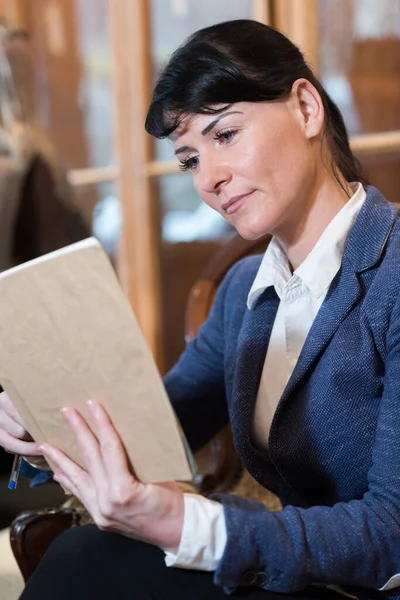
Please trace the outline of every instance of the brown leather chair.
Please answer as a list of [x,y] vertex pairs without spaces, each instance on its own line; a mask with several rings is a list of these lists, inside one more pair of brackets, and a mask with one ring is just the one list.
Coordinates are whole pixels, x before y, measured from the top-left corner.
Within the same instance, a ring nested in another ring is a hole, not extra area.
[[[79,509],[70,507],[68,501],[63,507],[44,510],[25,512],[14,520],[10,529],[10,538],[12,550],[25,581],[30,577],[50,544],[60,533],[72,526],[77,526],[85,522],[85,513]],[[270,235],[249,243],[236,235],[224,245],[203,272],[191,291],[187,306],[185,325],[187,341],[195,337],[200,326],[204,321],[213,303],[216,291],[223,278],[231,266],[245,256],[264,252],[270,240]],[[234,449],[230,428],[226,427],[204,448],[197,455],[200,473],[195,482],[196,490],[205,495],[215,492],[231,491],[243,471],[240,461]]]

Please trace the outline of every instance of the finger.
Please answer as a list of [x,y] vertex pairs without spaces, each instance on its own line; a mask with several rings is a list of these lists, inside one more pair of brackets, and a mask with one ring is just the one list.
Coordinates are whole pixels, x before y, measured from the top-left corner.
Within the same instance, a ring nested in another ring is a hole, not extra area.
[[15,454],[37,456],[42,455],[38,448],[38,444],[34,442],[28,442],[20,440],[12,436],[6,432],[0,429],[0,445],[7,451]]
[[13,437],[21,439],[27,435],[25,428],[9,416],[6,412],[2,411],[0,414],[0,428],[6,432]]
[[65,474],[59,472],[55,472],[53,476],[53,480],[60,484],[64,490],[78,498],[78,499],[83,505],[84,503],[83,499],[80,495],[80,491],[76,486]]
[[103,459],[106,472],[106,476],[110,481],[123,474],[129,474],[132,478],[132,472],[124,446],[108,414],[102,405],[97,402],[92,401],[88,401],[87,404],[93,419],[93,425],[95,432],[100,444],[100,448]]
[[58,472],[54,474],[53,479],[62,486],[64,490],[78,498],[78,499],[83,505],[91,516],[94,522],[99,526],[104,521],[97,500],[96,494],[93,493],[94,487],[92,487],[91,493],[87,488],[85,489],[86,493],[82,495],[82,490],[78,487],[75,484],[65,473]]
[[89,474],[72,460],[64,453],[59,449],[48,443],[44,443],[39,446],[41,452],[47,459],[51,460],[59,472],[65,475],[81,493],[85,488],[90,488],[91,482]]
[[12,419],[21,425],[26,431],[26,426],[21,416],[20,416],[10,398],[6,392],[2,392],[0,395],[0,406],[8,415]]
[[70,493],[76,496],[82,503],[92,516],[99,514],[98,506],[97,495],[94,483],[89,474],[61,451],[48,443],[43,443],[40,448],[46,458],[51,460],[57,469],[53,477],[64,488]]
[[77,411],[69,407],[63,408],[61,412],[71,429],[82,452],[84,463],[94,482],[98,489],[104,487],[106,475],[98,440],[81,414]]

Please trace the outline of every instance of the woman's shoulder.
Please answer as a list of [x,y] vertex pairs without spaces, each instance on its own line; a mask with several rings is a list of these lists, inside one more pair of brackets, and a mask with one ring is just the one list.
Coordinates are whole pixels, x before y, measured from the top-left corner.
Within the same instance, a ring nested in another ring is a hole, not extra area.
[[367,269],[364,274],[361,274],[367,285],[367,298],[376,302],[379,298],[379,310],[382,314],[386,310],[391,311],[394,305],[398,300],[400,296],[400,219],[397,217],[389,234],[378,261],[371,270]]
[[[400,218],[397,216],[393,224],[393,227],[388,236],[385,251],[383,254],[382,260],[380,266],[383,271],[387,270],[392,273],[394,271],[400,274]],[[400,283],[400,276],[399,281]]]

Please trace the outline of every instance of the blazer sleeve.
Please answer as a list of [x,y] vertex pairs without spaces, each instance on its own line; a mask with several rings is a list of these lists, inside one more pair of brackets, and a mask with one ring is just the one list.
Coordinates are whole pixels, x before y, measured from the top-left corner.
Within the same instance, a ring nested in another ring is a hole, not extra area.
[[238,267],[238,262],[228,273],[218,289],[213,306],[206,321],[200,328],[197,337],[188,343],[185,350],[176,364],[164,377],[165,388],[184,431],[191,449],[195,452],[206,443],[228,423],[228,415],[225,391],[224,364],[225,329],[224,325],[225,313],[225,304],[230,284]]
[[230,591],[241,585],[255,585],[266,590],[281,593],[296,592],[313,583],[322,583],[382,590],[396,589],[400,586],[400,359],[400,299],[391,314],[386,337],[386,355],[384,385],[370,470],[368,474],[368,490],[362,498],[329,506],[298,508],[290,505],[278,512],[270,512],[259,503],[233,496],[223,495],[210,496],[223,503],[227,529],[227,543],[224,554],[215,573],[215,583]]

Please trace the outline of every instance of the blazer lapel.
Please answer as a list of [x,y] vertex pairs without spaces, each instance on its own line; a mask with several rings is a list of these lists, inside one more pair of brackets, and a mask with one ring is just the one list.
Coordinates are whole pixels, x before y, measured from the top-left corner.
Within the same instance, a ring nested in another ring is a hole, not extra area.
[[238,341],[237,358],[234,373],[233,386],[230,409],[230,420],[235,447],[244,465],[249,472],[259,483],[273,492],[279,497],[291,498],[292,503],[297,504],[301,503],[301,498],[291,487],[272,462],[268,451],[261,452],[252,444],[251,433],[255,402],[274,321],[279,304],[279,299],[273,287],[269,287],[265,291],[252,309],[246,312]]
[[[245,453],[251,448],[255,450],[250,439],[254,407],[272,329],[279,303],[279,299],[274,289],[270,286],[262,295],[251,310],[246,312],[238,341],[237,356],[234,372],[231,411],[231,424],[236,446]],[[361,289],[358,278],[350,261],[344,259],[341,269],[330,286],[326,297],[310,330],[296,365],[280,400],[274,417],[271,432],[275,419],[283,408],[294,389],[301,381],[325,348],[341,323],[361,296]]]
[[295,387],[306,374],[324,350],[340,325],[361,296],[361,288],[357,275],[349,262],[344,261],[340,270],[334,279],[329,289],[326,297],[314,321],[306,339],[298,360],[282,396],[280,403],[285,401],[290,395]]
[[250,442],[251,427],[255,401],[257,394],[268,345],[272,329],[279,303],[279,299],[273,287],[269,287],[263,293],[252,308],[246,311],[239,338],[233,379],[232,400],[230,416],[233,435],[236,447],[241,449],[240,454],[247,454]]
[[341,268],[331,284],[326,297],[316,317],[304,344],[298,360],[278,405],[271,428],[272,435],[276,420],[293,391],[321,354],[349,312],[361,297],[361,288],[357,274],[376,265],[383,252],[396,219],[397,212],[395,207],[387,202],[375,188],[367,186],[367,196],[348,238],[345,248]]

